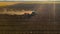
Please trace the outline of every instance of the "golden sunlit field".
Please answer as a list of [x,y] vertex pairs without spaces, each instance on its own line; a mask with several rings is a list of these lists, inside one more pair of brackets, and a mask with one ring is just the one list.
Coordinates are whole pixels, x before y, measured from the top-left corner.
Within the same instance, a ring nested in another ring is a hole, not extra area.
[[51,2],[47,1],[44,2],[43,0],[42,3],[40,0],[39,2],[37,1],[33,2],[0,2],[0,6],[2,6],[13,5],[18,3],[29,4],[37,4],[35,3],[40,4],[51,4],[55,3],[59,4],[60,2],[55,2],[49,1]]

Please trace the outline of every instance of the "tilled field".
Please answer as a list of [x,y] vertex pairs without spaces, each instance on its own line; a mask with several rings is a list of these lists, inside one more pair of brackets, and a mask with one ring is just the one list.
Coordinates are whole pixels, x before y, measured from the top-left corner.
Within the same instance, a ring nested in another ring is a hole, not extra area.
[[24,17],[23,15],[22,17],[17,15],[0,15],[0,34],[60,34],[60,26],[59,28],[60,24],[60,17],[59,19],[60,15],[58,14],[60,14],[59,10],[60,12],[59,8],[60,10],[60,7],[57,6],[60,6],[60,4],[56,4],[55,8],[56,7],[55,11],[56,9],[55,18],[53,14],[54,13],[53,10],[53,5],[51,3],[50,5],[48,4],[45,5],[44,4],[42,8],[41,6],[42,9],[40,10],[41,12],[38,11],[38,14],[30,17],[31,18],[24,18],[27,16]]

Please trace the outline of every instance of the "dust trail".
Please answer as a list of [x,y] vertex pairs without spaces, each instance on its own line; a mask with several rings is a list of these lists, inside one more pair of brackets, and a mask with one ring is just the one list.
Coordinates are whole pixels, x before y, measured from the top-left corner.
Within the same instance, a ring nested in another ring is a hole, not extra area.
[[26,10],[18,11],[9,11],[5,10],[2,12],[0,12],[0,14],[4,14],[13,15],[22,15],[26,13],[28,14],[32,14],[32,11],[24,11]]

